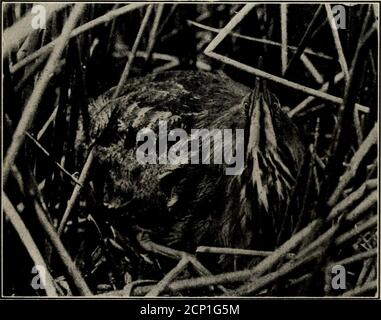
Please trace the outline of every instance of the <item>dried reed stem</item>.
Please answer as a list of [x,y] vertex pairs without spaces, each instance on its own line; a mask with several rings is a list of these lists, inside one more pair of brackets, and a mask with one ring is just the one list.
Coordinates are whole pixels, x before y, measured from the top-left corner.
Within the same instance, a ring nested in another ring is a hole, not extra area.
[[[301,111],[307,107],[307,105],[316,99],[316,97],[312,96],[310,96],[305,99],[299,104],[294,108],[288,112],[288,116],[291,118]],[[341,81],[344,77],[344,74],[341,72],[334,77],[334,84],[336,84]],[[320,89],[320,91],[325,92],[328,90],[329,86],[329,82],[325,82]]]
[[338,31],[334,17],[332,11],[330,4],[324,4],[325,7],[329,24],[330,25],[336,48],[340,65],[344,74],[345,80],[348,81],[349,79],[349,71],[346,59],[345,58]]
[[[214,52],[206,52],[205,54],[217,60],[222,62],[233,66],[239,69],[252,74],[269,80],[293,89],[315,97],[335,103],[340,105],[343,103],[343,99],[326,93],[318,90],[307,87],[263,71],[259,69],[252,67],[222,55],[218,54]],[[363,112],[367,113],[369,112],[369,108],[360,104],[355,104],[356,107]]]
[[288,60],[288,54],[287,45],[288,41],[287,20],[287,4],[283,3],[280,4],[281,20],[281,45],[282,43],[281,52],[281,71],[282,75],[284,75],[287,68]]
[[[274,253],[271,251],[252,250],[244,249],[234,248],[216,247],[200,246],[196,249],[196,253],[206,253],[217,254],[238,255],[250,256],[261,257],[267,257]],[[293,258],[295,254],[288,254],[288,258]]]
[[142,38],[143,33],[147,25],[149,17],[151,13],[153,8],[153,4],[150,4],[147,8],[146,12],[141,23],[139,30],[132,48],[129,54],[128,60],[123,71],[116,89],[113,95],[113,99],[117,98],[129,75],[132,64],[136,55],[137,50]]
[[234,27],[238,25],[244,18],[257,4],[245,4],[245,6],[235,15],[217,35],[209,44],[204,51],[206,53],[212,52],[226,37],[232,31]]
[[[258,38],[240,34],[235,32],[230,32],[229,35],[233,37],[247,40],[260,43],[278,47],[282,47],[282,44],[278,42],[266,39]],[[222,29],[212,27],[190,20],[186,20],[189,24],[204,30],[210,31],[215,33],[219,33]],[[316,52],[308,48],[306,48],[304,52],[304,54],[312,55],[321,58],[329,60],[332,60],[332,57],[320,52]],[[287,45],[287,49],[291,51],[297,51],[297,46]]]
[[81,188],[84,184],[86,180],[87,176],[93,160],[94,156],[93,150],[91,150],[87,158],[84,166],[81,172],[78,182],[79,182],[75,187],[69,200],[63,216],[60,222],[58,229],[58,235],[61,235],[70,214],[79,196]]

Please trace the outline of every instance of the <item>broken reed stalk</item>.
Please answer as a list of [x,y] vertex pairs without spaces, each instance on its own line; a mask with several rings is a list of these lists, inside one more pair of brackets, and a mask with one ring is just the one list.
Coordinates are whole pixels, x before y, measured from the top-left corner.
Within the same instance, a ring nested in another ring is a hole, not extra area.
[[25,133],[30,127],[42,97],[49,83],[51,77],[54,72],[68,41],[71,32],[84,10],[85,4],[79,3],[74,6],[74,7],[67,21],[64,26],[61,34],[37,83],[36,84],[32,93],[24,109],[18,124],[13,135],[12,140],[3,162],[3,185],[6,184],[10,169],[16,158],[19,150],[25,139]]
[[[70,35],[70,39],[71,38],[75,37],[82,33],[92,29],[98,25],[106,23],[119,16],[147,5],[146,3],[135,3],[133,4],[129,4],[117,9],[111,11],[74,29]],[[55,39],[35,52],[18,62],[10,68],[11,75],[16,72],[30,63],[36,59],[48,53],[56,46],[58,39]]]
[[143,34],[148,22],[148,20],[153,8],[153,4],[149,4],[147,8],[139,29],[132,48],[129,54],[127,62],[120,78],[116,89],[114,92],[112,99],[119,97],[120,92],[126,81],[129,75],[132,64],[136,55],[137,50],[142,38]]
[[33,239],[28,229],[21,218],[9,199],[6,194],[2,191],[2,198],[3,208],[6,215],[15,229],[20,239],[34,263],[35,266],[42,266],[45,271],[45,276],[43,280],[43,288],[46,292],[47,296],[53,297],[54,296],[58,296],[54,283],[54,280],[51,275],[43,257]]

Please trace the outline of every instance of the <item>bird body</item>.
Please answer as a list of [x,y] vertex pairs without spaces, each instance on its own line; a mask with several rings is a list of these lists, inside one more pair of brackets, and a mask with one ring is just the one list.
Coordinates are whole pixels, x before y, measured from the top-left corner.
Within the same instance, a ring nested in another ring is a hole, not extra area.
[[[120,229],[136,226],[141,229],[149,230],[152,240],[170,247],[193,252],[197,246],[203,245],[269,249],[274,246],[276,235],[291,197],[303,160],[303,148],[295,126],[283,112],[277,99],[259,81],[253,91],[225,76],[199,71],[174,71],[130,80],[116,99],[112,99],[113,88],[100,97],[90,106],[91,134],[95,142],[95,156],[98,166],[97,173],[103,202],[109,214]],[[237,175],[225,175],[226,163],[216,164],[141,164],[136,159],[137,142],[136,135],[142,128],[149,128],[157,132],[159,121],[166,121],[169,129],[181,128],[188,133],[193,129],[244,129],[244,171]]]

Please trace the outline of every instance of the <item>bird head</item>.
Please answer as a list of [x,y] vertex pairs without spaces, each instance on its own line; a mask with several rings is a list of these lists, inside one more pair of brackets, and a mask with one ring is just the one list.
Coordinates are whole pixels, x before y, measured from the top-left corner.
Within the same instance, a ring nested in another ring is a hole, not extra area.
[[257,77],[254,88],[243,100],[246,116],[245,174],[242,183],[241,201],[245,202],[250,201],[248,208],[255,208],[257,213],[269,218],[271,227],[276,230],[279,225],[279,216],[287,206],[294,188],[303,160],[303,147],[300,140],[297,128],[282,110],[279,100],[268,88],[266,80]]

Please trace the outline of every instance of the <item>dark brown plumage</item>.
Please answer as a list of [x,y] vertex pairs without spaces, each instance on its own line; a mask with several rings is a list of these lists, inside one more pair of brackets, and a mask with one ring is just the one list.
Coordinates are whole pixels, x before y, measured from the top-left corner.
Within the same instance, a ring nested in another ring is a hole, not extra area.
[[[128,230],[132,226],[148,230],[153,241],[170,247],[192,252],[200,245],[226,246],[231,247],[269,249],[273,248],[303,162],[303,149],[296,128],[291,121],[282,111],[278,99],[268,91],[263,82],[258,80],[253,91],[224,76],[198,71],[175,71],[130,80],[117,99],[111,100],[113,88],[95,101],[90,108],[92,131],[92,136],[95,141],[95,155],[99,168],[96,172],[101,188],[104,205],[119,231]],[[225,176],[225,165],[141,165],[136,160],[136,135],[139,129],[149,127],[156,131],[159,119],[168,121],[170,129],[183,128],[188,132],[192,129],[245,129],[245,166],[242,175]]]

